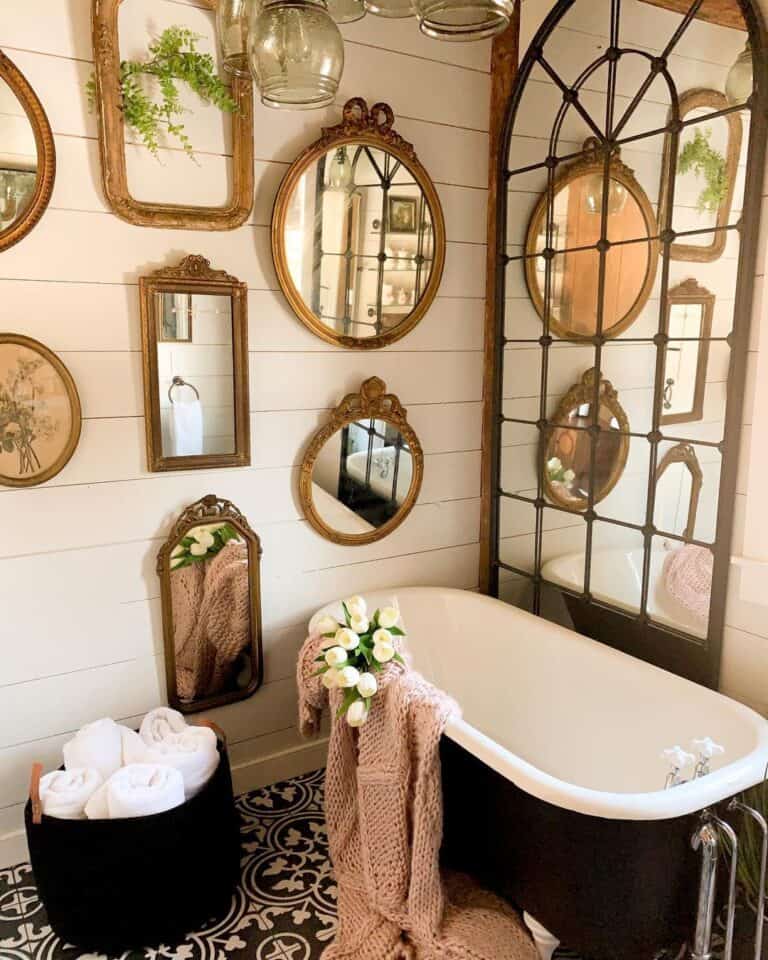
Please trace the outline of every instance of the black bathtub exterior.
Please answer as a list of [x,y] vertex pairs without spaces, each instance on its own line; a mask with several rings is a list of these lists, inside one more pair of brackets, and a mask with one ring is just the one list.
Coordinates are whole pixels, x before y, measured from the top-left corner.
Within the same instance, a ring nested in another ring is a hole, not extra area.
[[678,946],[691,937],[695,921],[699,860],[691,847],[691,838],[698,819],[696,815],[660,821],[611,820],[572,812],[532,797],[445,736],[441,743],[444,804],[444,837],[441,857],[444,865],[475,875],[482,883],[532,915],[567,946],[590,960],[651,960],[661,949]]

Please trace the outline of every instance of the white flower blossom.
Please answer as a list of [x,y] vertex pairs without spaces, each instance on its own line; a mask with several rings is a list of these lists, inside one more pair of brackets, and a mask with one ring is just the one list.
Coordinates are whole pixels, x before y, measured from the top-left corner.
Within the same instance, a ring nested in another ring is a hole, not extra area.
[[328,634],[334,634],[339,630],[339,625],[335,618],[326,614],[314,619],[310,620],[309,629],[309,634],[318,634],[322,636]]
[[563,481],[566,483],[571,483],[575,478],[575,472],[571,469],[569,469],[564,472],[563,477]]
[[339,646],[334,646],[327,650],[325,654],[325,660],[328,666],[336,668],[341,666],[347,662],[347,652]]
[[357,634],[364,634],[368,632],[370,624],[366,616],[362,615],[353,615],[350,619],[350,628]]
[[386,663],[393,659],[396,651],[394,645],[391,641],[383,641],[374,645],[373,652],[375,659],[381,663]]
[[338,686],[342,688],[351,688],[356,686],[360,677],[359,671],[354,666],[345,666],[338,670]]
[[336,668],[330,667],[321,677],[322,684],[326,689],[330,690],[338,686],[339,672]]
[[347,711],[346,716],[347,723],[352,727],[361,727],[368,719],[369,712],[362,700],[357,700],[351,704]]
[[207,552],[207,547],[199,542],[194,542],[189,546],[189,551],[192,556],[199,557],[204,556]]
[[360,674],[357,684],[357,689],[361,697],[366,698],[370,698],[376,694],[378,687],[376,678],[370,671]]
[[358,634],[352,629],[348,628],[342,628],[337,631],[334,640],[337,645],[347,651],[355,650],[359,645],[360,642]]
[[356,595],[344,601],[346,607],[350,617],[357,616],[367,617],[367,606],[366,602],[362,596]]
[[380,609],[379,613],[378,622],[380,627],[387,629],[397,625],[400,616],[400,612],[396,606],[387,606]]
[[214,545],[215,541],[214,536],[207,530],[199,530],[194,535],[197,543],[203,546],[207,550]]
[[547,467],[550,472],[556,472],[562,470],[562,463],[560,459],[555,456],[547,461]]

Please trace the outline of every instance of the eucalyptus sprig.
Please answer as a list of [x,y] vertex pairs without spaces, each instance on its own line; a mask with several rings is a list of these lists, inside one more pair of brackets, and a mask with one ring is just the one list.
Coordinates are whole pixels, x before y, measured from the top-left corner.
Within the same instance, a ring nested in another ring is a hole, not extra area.
[[698,199],[698,212],[716,212],[727,195],[729,184],[726,161],[722,154],[710,145],[711,130],[702,131],[697,128],[693,138],[684,145],[678,161],[678,171],[683,174],[693,172],[695,176],[704,178],[706,184]]
[[[149,60],[125,60],[120,63],[121,106],[125,123],[137,133],[144,144],[154,156],[158,156],[162,131],[177,139],[189,157],[194,159],[194,153],[190,139],[180,118],[185,111],[181,101],[178,82],[186,83],[204,102],[212,104],[224,112],[231,113],[237,111],[237,103],[232,97],[230,89],[217,75],[214,59],[211,55],[198,52],[197,45],[201,36],[188,29],[176,25],[165,29],[159,37],[151,41],[148,47]],[[97,91],[95,78],[93,75],[85,86],[91,109],[95,107]],[[161,98],[158,104],[147,91],[144,77],[156,79]]]

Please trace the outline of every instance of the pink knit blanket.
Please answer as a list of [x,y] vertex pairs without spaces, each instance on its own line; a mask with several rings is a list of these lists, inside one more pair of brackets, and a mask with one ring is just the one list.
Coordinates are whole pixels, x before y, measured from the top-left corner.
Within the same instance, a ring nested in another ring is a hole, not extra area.
[[708,619],[710,607],[713,569],[713,556],[710,550],[694,545],[688,544],[669,553],[664,560],[662,575],[664,584],[669,594],[679,603],[700,620],[704,621]]
[[391,661],[378,676],[379,686],[367,724],[356,730],[335,715],[343,695],[337,689],[328,692],[313,674],[323,639],[312,635],[304,644],[298,661],[299,723],[304,735],[318,733],[322,711],[330,704],[332,720],[327,769],[325,799],[330,852],[338,885],[338,930],[334,941],[323,951],[323,960],[536,960],[537,952],[518,915],[504,902],[454,875],[446,892],[438,865],[442,834],[442,799],[439,741],[448,718],[458,709],[454,702],[411,669]]

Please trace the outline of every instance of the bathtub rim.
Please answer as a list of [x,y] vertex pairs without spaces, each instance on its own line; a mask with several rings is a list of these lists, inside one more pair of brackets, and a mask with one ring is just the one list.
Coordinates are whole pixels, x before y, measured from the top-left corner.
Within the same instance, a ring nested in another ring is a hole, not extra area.
[[[543,622],[555,632],[568,634],[569,641],[600,648],[600,654],[611,658],[632,659],[634,667],[642,672],[659,672],[683,684],[691,684],[704,694],[721,702],[723,708],[738,715],[754,730],[756,743],[749,753],[704,777],[671,789],[632,793],[619,793],[582,787],[545,772],[498,743],[462,717],[449,718],[444,734],[521,789],[540,800],[573,812],[608,819],[642,821],[664,820],[694,814],[764,781],[768,759],[768,720],[749,707],[725,695],[564,627],[551,623],[493,597],[472,590],[430,586],[386,587],[361,592],[374,608],[392,599],[413,594],[470,596],[479,605],[501,606],[513,616],[535,620],[539,628]],[[322,606],[317,612],[335,615],[341,601],[335,600]],[[663,768],[660,762],[660,783],[663,778]]]

